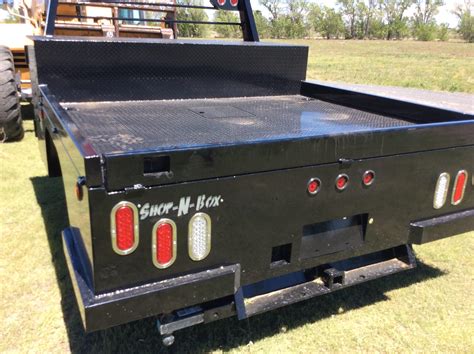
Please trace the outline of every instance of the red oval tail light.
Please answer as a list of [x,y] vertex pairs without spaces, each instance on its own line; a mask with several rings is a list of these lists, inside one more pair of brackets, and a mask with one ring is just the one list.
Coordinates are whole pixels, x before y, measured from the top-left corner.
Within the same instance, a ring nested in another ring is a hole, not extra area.
[[111,234],[112,248],[117,254],[124,255],[130,254],[137,248],[139,240],[138,225],[138,211],[136,207],[133,203],[125,202],[120,202],[112,209],[111,216]]
[[168,267],[173,264],[176,258],[176,248],[177,244],[176,239],[176,225],[171,219],[160,219],[155,225],[153,229],[152,240],[152,258],[154,265],[158,268],[163,269]]
[[465,190],[468,178],[468,174],[466,170],[462,170],[458,172],[458,173],[455,180],[453,193],[451,201],[452,205],[457,205],[461,203],[464,197]]

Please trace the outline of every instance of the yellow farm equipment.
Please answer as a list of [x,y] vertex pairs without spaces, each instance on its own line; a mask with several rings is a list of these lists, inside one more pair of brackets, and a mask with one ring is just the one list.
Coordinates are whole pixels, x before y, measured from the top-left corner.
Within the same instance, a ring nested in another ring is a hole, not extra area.
[[2,11],[10,14],[8,23],[0,23],[0,141],[9,141],[20,140],[23,136],[21,112],[21,100],[31,100],[31,84],[25,46],[29,44],[29,36],[38,35],[75,36],[158,38],[176,38],[177,31],[176,24],[176,0],[164,0],[159,3],[153,3],[142,0],[116,1],[112,0],[94,1],[58,0],[8,0],[3,2]]

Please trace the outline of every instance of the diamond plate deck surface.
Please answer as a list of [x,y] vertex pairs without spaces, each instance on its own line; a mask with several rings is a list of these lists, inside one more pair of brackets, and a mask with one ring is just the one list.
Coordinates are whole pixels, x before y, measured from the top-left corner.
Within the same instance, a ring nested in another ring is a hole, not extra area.
[[223,145],[343,134],[377,129],[412,125],[413,123],[366,112],[296,95],[285,96],[183,100],[76,103],[63,103],[62,105],[79,128],[83,136],[90,141],[98,153],[109,153],[149,149],[161,151],[179,148],[190,148],[214,145]]

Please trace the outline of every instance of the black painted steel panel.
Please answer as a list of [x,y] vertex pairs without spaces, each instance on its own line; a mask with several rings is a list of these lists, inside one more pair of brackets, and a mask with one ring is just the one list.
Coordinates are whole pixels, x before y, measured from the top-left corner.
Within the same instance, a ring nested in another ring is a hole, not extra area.
[[342,218],[304,226],[303,231],[300,256],[301,259],[315,258],[325,255],[359,247],[363,245],[366,227],[367,219],[366,215],[357,215],[353,216],[346,216]]
[[474,229],[474,209],[470,209],[455,213],[441,216],[430,219],[418,221],[411,223],[409,243],[418,244],[422,244],[434,241],[456,234],[468,232]]
[[[211,269],[223,264],[242,264],[241,284],[246,285],[272,277],[409,243],[411,222],[453,213],[474,207],[474,185],[468,184],[463,202],[455,207],[449,203],[439,210],[433,209],[433,199],[436,182],[440,173],[447,172],[454,176],[457,171],[474,166],[474,147],[465,147],[354,161],[349,164],[327,164],[184,183],[180,183],[148,188],[132,188],[121,192],[107,193],[105,189],[89,190],[95,255],[94,264],[94,290],[98,293],[173,277],[200,269]],[[367,226],[364,241],[339,252],[304,259],[300,258],[304,226],[341,218],[358,214],[367,214]],[[124,200],[135,203],[140,211],[140,245],[131,255],[119,256],[112,250],[110,234],[110,212],[115,205]],[[169,269],[159,269],[153,266],[150,249],[153,225],[162,218],[171,218],[177,225],[177,259]],[[212,244],[209,256],[198,263],[188,257],[187,232],[190,219],[197,212],[206,212],[212,219]],[[271,265],[273,247],[292,243],[290,262],[277,268]],[[320,192],[313,197],[308,194],[306,188],[308,181],[314,177],[320,178],[322,184]],[[342,172],[350,177],[349,186],[342,192],[335,189],[335,179]],[[376,180],[369,188],[362,185],[362,176],[368,169],[376,172]],[[218,205],[203,206],[197,199],[201,196],[220,196]],[[163,203],[172,203],[173,207],[166,212],[159,206]],[[125,175],[129,169],[128,164],[121,164]]]
[[73,280],[74,289],[81,313],[82,319],[87,331],[93,331],[163,313],[167,313],[180,308],[201,303],[234,294],[240,286],[240,265],[229,265],[203,271],[198,271],[163,281],[147,284],[145,286],[129,288],[123,291],[116,291],[96,296],[89,284],[87,278],[87,268],[81,255],[80,235],[76,229],[68,228],[62,232],[63,245],[70,274]]
[[241,143],[264,142],[330,135],[345,134],[353,132],[370,131],[381,128],[408,126],[414,124],[403,120],[390,118],[298,95],[284,96],[190,100],[71,103],[62,104],[85,138],[91,142],[98,153],[114,153],[150,149],[161,151],[208,146],[229,145]]
[[66,38],[52,38],[36,37],[35,48],[39,84],[46,84],[59,101],[96,101],[174,99],[295,94],[299,93],[301,80],[305,79],[308,48],[301,46],[293,46],[255,42],[246,42],[198,41],[134,39],[118,38],[114,39]]
[[396,117],[400,117],[421,123],[428,123],[469,120],[473,120],[474,116],[466,112],[461,112],[450,109],[445,109],[429,105],[425,103],[421,104],[417,102],[394,98],[361,91],[354,91],[337,86],[328,84],[324,85],[310,82],[302,82],[301,93],[306,96],[313,97],[338,104],[365,110],[376,113],[385,114]]
[[[332,106],[339,112],[361,112],[362,118],[371,128],[355,130],[351,125],[329,122],[332,127],[340,126],[331,133],[317,135],[316,128],[314,134],[286,139],[276,137],[250,144],[246,143],[216,144],[199,147],[172,147],[167,150],[138,149],[139,144],[135,144],[135,150],[119,153],[107,154],[103,160],[106,169],[98,165],[97,153],[69,113],[74,114],[74,110],[66,111],[57,101],[54,95],[45,87],[40,87],[44,97],[55,110],[54,125],[64,136],[68,135],[84,155],[86,160],[88,186],[104,185],[109,190],[117,190],[139,184],[148,186],[265,171],[333,162],[342,159],[358,159],[470,145],[474,143],[474,126],[471,121],[462,121],[468,117],[458,113],[459,122],[437,123],[431,124],[429,111],[424,113],[425,124],[401,124],[401,120],[395,119],[393,124],[383,110],[374,116],[357,110],[351,111],[339,105]],[[190,112],[209,121],[224,111],[225,120],[230,120],[229,115],[236,111],[248,118],[252,113],[242,112],[250,108],[238,109],[233,107],[217,108],[207,103],[215,100],[201,100],[207,104],[194,106]],[[144,159],[164,153],[170,157],[172,173],[155,175],[144,175]],[[110,145],[114,142],[113,135],[104,135],[99,139]],[[418,117],[424,110],[424,106],[416,106]],[[258,134],[267,135],[276,129],[272,126],[268,134],[260,130]],[[207,107],[207,112],[199,115],[199,109]],[[192,100],[184,101],[173,102],[184,105]],[[131,103],[117,102],[117,107]],[[265,103],[262,108],[275,109]],[[271,97],[259,98],[272,102]],[[396,102],[387,106],[391,108],[396,107]],[[113,151],[120,151],[120,147],[115,146]],[[281,115],[286,109],[279,109]],[[375,116],[376,120],[366,119]],[[323,120],[321,126],[328,122]],[[103,123],[95,122],[99,126]],[[290,97],[303,97],[295,95]]]
[[[238,318],[243,319],[261,313],[285,306],[317,296],[325,294],[381,277],[412,269],[416,267],[416,260],[410,246],[406,245],[368,255],[354,258],[341,262],[336,262],[331,264],[338,273],[342,274],[344,280],[340,283],[331,283],[323,280],[319,277],[294,285],[286,287],[281,287],[274,291],[265,293],[238,301],[236,296],[236,305]],[[261,287],[265,289],[265,284],[258,283],[247,286],[250,288]],[[369,264],[357,266],[357,263],[369,260],[373,259]],[[339,268],[345,265],[351,265],[350,269]],[[275,278],[264,281],[264,282],[276,280]]]

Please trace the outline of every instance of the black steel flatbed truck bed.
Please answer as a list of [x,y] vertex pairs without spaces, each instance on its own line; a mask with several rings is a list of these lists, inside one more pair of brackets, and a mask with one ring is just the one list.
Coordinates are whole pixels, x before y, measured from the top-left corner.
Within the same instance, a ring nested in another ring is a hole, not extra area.
[[[472,178],[474,162],[474,123],[472,115],[306,82],[305,78],[307,51],[305,47],[258,43],[38,38],[29,50],[41,110],[35,125],[51,175],[63,174],[70,226],[63,233],[65,252],[86,331],[93,331],[151,316],[160,316],[159,329],[166,336],[181,328],[237,314],[240,319],[368,280],[416,267],[411,244],[420,244],[474,229],[474,190]],[[123,205],[130,213],[132,249],[124,253],[117,246],[117,234],[127,228],[115,212]],[[204,257],[196,261],[195,244]],[[154,246],[165,252],[158,257]],[[171,261],[164,265],[157,258]]]

